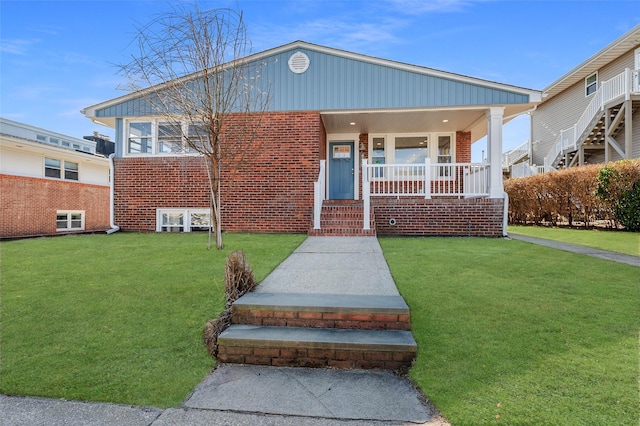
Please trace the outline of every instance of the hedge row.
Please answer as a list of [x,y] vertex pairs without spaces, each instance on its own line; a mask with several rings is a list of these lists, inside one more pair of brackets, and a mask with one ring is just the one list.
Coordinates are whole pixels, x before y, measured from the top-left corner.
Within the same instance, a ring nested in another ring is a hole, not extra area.
[[[606,221],[612,227],[617,227],[621,221],[615,216],[619,211],[621,197],[640,190],[640,160],[626,160],[613,163],[570,168],[523,178],[512,178],[505,181],[504,185],[509,197],[509,222],[513,224],[536,224],[549,223],[553,225],[566,222],[570,227],[580,225],[588,227],[599,221]],[[609,179],[614,175],[616,179]]]

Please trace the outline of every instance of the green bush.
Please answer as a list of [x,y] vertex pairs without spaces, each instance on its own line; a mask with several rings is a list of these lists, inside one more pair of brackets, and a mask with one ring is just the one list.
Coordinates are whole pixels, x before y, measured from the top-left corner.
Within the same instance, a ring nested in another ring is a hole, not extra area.
[[633,231],[640,231],[640,161],[637,160],[633,161],[627,160],[610,164],[603,167],[599,170],[598,177],[598,184],[594,194],[610,206],[614,216],[617,221],[628,230]]

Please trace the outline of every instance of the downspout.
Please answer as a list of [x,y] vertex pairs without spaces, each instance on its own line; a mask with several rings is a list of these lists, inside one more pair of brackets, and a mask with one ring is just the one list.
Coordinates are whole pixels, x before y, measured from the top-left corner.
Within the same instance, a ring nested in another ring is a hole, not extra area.
[[114,177],[115,173],[114,164],[114,153],[109,155],[110,169],[110,227],[112,228],[106,231],[107,234],[111,234],[116,232],[120,230],[119,226],[115,225],[114,220],[115,216],[114,199]]
[[502,236],[507,238],[508,234],[507,230],[508,222],[508,213],[509,197],[506,191],[503,194],[504,205],[503,216],[503,223]]

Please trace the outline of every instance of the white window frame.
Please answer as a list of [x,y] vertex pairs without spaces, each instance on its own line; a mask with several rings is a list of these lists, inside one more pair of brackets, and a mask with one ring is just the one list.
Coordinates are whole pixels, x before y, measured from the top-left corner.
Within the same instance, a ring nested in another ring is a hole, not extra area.
[[[77,231],[81,231],[85,230],[85,210],[58,210],[56,213],[56,232]],[[58,216],[65,215],[67,216],[66,221],[67,226],[64,228],[58,228]],[[78,215],[76,214],[80,214],[80,222],[81,222],[79,227],[73,227],[73,222],[78,220],[77,219],[73,219],[73,215]]]
[[[597,70],[596,72],[589,75],[589,76],[585,77],[585,97],[588,97],[592,95],[597,91],[598,87],[599,76]],[[595,81],[589,84],[587,80],[595,76]],[[589,93],[589,90],[590,86],[594,88],[593,92]]]
[[[64,180],[78,182],[80,181],[81,163],[77,161],[71,161],[45,156],[43,160],[43,176],[48,179]],[[46,171],[48,170],[46,169],[57,170],[59,176],[47,176]],[[53,167],[47,165],[47,160],[50,160],[59,162],[59,167]],[[67,171],[72,172],[78,174],[76,179],[71,178],[67,178]],[[67,164],[75,164],[77,168],[76,170],[71,169],[67,167]]]
[[[153,156],[183,156],[188,155],[195,156],[200,154],[189,147],[185,139],[182,138],[182,151],[160,152],[159,129],[161,124],[169,123],[167,120],[159,118],[147,118],[128,119],[124,121],[123,132],[123,156],[128,157]],[[150,152],[139,153],[137,152],[129,152],[129,128],[132,123],[151,123],[151,147]],[[185,134],[188,132],[188,126],[189,124],[183,121],[181,124],[182,133]]]
[[211,212],[209,208],[156,208],[156,232],[173,232],[171,231],[163,231],[162,215],[167,213],[170,214],[183,214],[183,225],[181,226],[182,230],[177,232],[192,232],[191,218],[193,214],[203,214],[210,215]]
[[429,147],[428,152],[428,158],[437,161],[438,153],[437,141],[439,136],[449,136],[451,141],[451,162],[456,163],[456,141],[455,132],[419,132],[415,133],[398,133],[376,134],[368,134],[368,158],[372,160],[373,148],[373,138],[383,138],[385,144],[384,148],[385,154],[385,164],[395,164],[395,137],[417,137],[424,136],[428,138],[428,143]]

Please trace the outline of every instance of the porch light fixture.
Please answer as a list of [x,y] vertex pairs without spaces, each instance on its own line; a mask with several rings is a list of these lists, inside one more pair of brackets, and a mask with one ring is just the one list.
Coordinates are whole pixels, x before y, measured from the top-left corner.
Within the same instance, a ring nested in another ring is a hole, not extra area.
[[446,123],[450,120],[446,119],[443,119],[442,122],[444,123]]
[[350,122],[351,127],[352,126],[355,126],[357,124],[354,122]]

